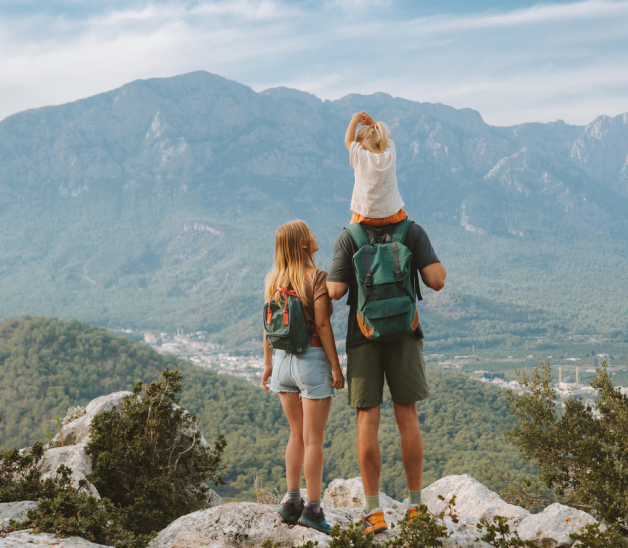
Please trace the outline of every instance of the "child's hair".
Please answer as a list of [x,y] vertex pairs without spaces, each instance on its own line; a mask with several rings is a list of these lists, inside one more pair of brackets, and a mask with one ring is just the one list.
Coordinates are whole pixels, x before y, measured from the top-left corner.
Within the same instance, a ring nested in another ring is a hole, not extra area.
[[382,122],[377,122],[374,127],[363,127],[358,132],[355,139],[364,148],[375,154],[382,153],[386,150],[391,135],[386,125]]
[[[306,275],[308,268],[308,262],[316,269],[315,257],[309,252],[310,240],[310,231],[305,222],[296,219],[277,228],[275,239],[274,268],[267,276],[265,282],[265,300],[269,302],[276,288],[283,287],[290,288],[297,293],[302,303],[306,304],[307,300],[305,291]],[[283,303],[283,294],[278,292],[275,296],[275,301],[280,307]]]

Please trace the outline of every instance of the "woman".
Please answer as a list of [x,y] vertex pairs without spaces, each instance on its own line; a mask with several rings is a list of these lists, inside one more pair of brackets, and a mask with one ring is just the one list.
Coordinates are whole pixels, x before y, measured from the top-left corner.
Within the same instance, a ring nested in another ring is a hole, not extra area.
[[[276,233],[274,267],[266,278],[265,295],[266,303],[273,297],[280,306],[287,297],[280,293],[273,294],[276,288],[287,288],[298,294],[311,338],[309,347],[299,353],[289,354],[277,349],[274,356],[264,331],[264,348],[265,366],[262,378],[262,386],[269,391],[268,380],[271,375],[270,390],[278,394],[290,426],[290,436],[285,455],[288,499],[279,512],[286,523],[308,526],[328,534],[330,530],[320,506],[323,465],[323,438],[334,389],[344,389],[344,378],[340,367],[330,320],[332,309],[326,285],[327,273],[316,268],[314,255],[319,248],[315,237],[303,221],[293,221],[280,227]],[[301,469],[304,468],[307,493],[307,504],[300,498]]]

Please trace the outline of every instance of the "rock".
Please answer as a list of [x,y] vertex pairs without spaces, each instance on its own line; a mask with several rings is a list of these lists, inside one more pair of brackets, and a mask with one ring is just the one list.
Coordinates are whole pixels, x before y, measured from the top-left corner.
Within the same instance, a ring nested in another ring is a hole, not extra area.
[[[85,452],[85,443],[80,444],[54,448],[47,450],[38,465],[39,470],[42,472],[42,479],[46,479],[55,475],[59,466],[63,464],[72,470],[71,478],[73,486],[78,488],[80,480],[86,480],[88,475],[92,472],[91,461],[90,457]],[[100,498],[97,489],[90,483],[88,483],[88,493],[93,496]]]
[[37,507],[38,503],[31,501],[20,501],[22,502],[0,503],[0,527],[4,526],[8,526],[10,520],[14,520],[17,522],[21,522],[27,520],[27,513],[29,509]]
[[[327,548],[331,540],[329,536],[301,526],[288,526],[282,522],[277,512],[279,506],[246,503],[229,503],[215,508],[199,511],[180,518],[168,526],[149,544],[149,548],[186,548],[190,547],[229,548],[239,546],[259,547],[267,539],[271,539],[282,547],[301,546],[309,540],[318,542],[320,548]],[[446,524],[453,534],[449,539],[443,539],[443,548],[488,548],[487,544],[475,541],[477,535],[473,521],[463,517],[458,524],[454,524],[446,517]],[[357,508],[338,508],[325,509],[326,519],[330,525],[340,524],[343,529],[360,520],[362,510]],[[377,541],[382,542],[395,538],[400,531],[397,527],[377,536]],[[399,515],[392,510],[386,509],[386,518],[389,524],[393,521],[398,521]]]
[[441,494],[447,501],[456,496],[455,508],[458,515],[476,520],[483,518],[491,518],[496,515],[507,517],[515,524],[531,514],[530,512],[520,507],[508,504],[495,493],[490,490],[469,475],[464,474],[448,476],[439,480],[422,490],[422,503],[426,505],[431,512],[437,514],[445,508],[445,503],[437,497]]
[[[339,479],[333,480],[325,491],[324,497],[324,501],[329,508],[343,507],[344,508],[356,508],[363,509],[365,506],[365,498],[362,480],[359,476],[349,480]],[[380,507],[395,510],[400,506],[399,502],[393,499],[384,493],[380,492]]]
[[297,526],[290,527],[282,522],[275,506],[244,502],[246,503],[230,503],[186,515],[173,522],[148,544],[149,548],[177,548],[200,547],[218,548],[238,546],[259,546],[267,539],[273,539],[283,547],[299,546],[309,540],[318,541],[321,548],[328,546],[329,542],[328,536],[308,528]]
[[221,497],[212,489],[210,489],[207,494],[207,503],[209,507],[215,507],[223,504],[223,501]]
[[103,545],[95,544],[84,539],[77,537],[64,538],[56,537],[52,534],[45,533],[35,534],[28,530],[11,533],[0,539],[0,548],[23,548],[26,546],[35,548],[40,547],[71,548],[107,548]]
[[[69,446],[81,443],[87,444],[88,438],[89,428],[95,416],[103,412],[108,411],[118,406],[126,396],[132,393],[125,390],[97,398],[91,401],[86,407],[85,414],[68,424],[62,427],[61,432],[63,436],[63,446]],[[50,447],[61,447],[61,437],[58,432],[51,442]]]
[[595,519],[585,512],[556,503],[544,509],[542,513],[528,516],[521,521],[515,530],[523,540],[530,540],[545,548],[571,547],[575,542],[568,535],[578,532],[585,525],[598,523]]

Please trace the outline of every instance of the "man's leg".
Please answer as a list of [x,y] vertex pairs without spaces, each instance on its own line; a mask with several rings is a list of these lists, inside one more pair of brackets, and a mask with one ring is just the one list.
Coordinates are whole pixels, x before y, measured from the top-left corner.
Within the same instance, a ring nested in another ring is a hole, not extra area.
[[403,404],[393,403],[396,421],[400,432],[401,442],[401,457],[410,491],[420,491],[422,482],[423,448],[422,439],[416,409],[416,402]]
[[379,445],[378,440],[378,432],[380,420],[380,406],[367,408],[357,408],[358,435],[358,442],[357,446],[358,458],[362,480],[364,486],[365,496],[375,496],[379,494],[379,482],[381,466]]

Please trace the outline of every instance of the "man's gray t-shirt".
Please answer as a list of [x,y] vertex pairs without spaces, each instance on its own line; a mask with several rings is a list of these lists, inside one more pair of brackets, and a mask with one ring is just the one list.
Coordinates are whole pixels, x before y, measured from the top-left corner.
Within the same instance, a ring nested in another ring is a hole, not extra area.
[[[359,250],[350,234],[344,229],[336,240],[332,264],[327,277],[327,281],[345,283],[349,285],[349,295],[348,302],[350,308],[346,344],[347,348],[357,347],[371,342],[363,335],[358,326],[356,317],[357,307],[357,282],[353,262],[353,255]],[[413,260],[413,268],[419,271],[432,264],[440,262],[424,229],[414,222],[408,231],[404,245],[412,252]],[[392,235],[395,225],[388,225],[380,227],[361,225],[369,238],[383,238],[387,234]],[[420,324],[414,334],[415,338],[423,338],[423,333]]]

